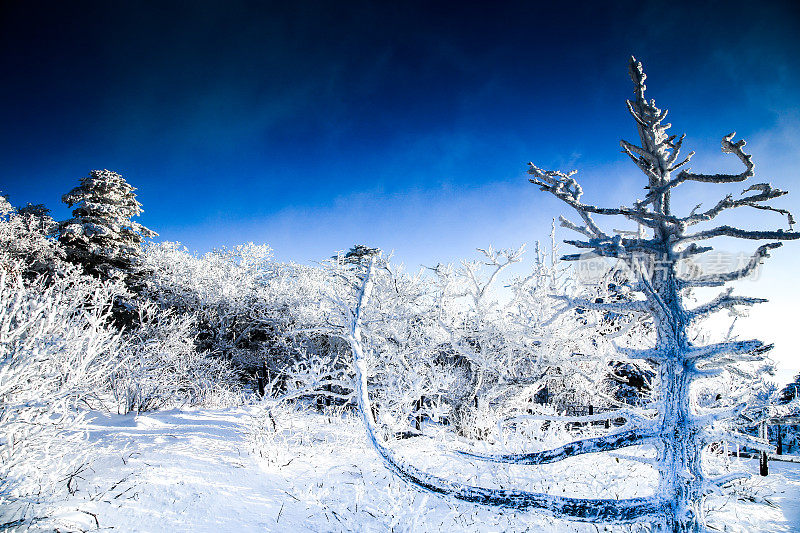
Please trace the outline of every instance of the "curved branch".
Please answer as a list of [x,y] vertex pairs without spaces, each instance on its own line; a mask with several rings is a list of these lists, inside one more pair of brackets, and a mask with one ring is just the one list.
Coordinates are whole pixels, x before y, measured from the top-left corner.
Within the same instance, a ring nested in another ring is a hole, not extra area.
[[537,452],[508,454],[480,454],[459,450],[458,453],[464,456],[489,462],[518,464],[523,465],[536,465],[557,462],[572,456],[616,450],[621,448],[643,444],[655,440],[657,436],[651,432],[634,429],[610,435],[573,441],[557,448]]
[[741,174],[698,174],[682,171],[675,180],[687,181],[688,180],[701,182],[722,183],[731,183],[744,181],[754,176],[754,166],[751,155],[745,153],[742,149],[746,144],[745,140],[740,140],[736,142],[731,142],[736,132],[732,132],[724,137],[721,142],[721,149],[723,153],[731,153],[737,156],[747,168]]

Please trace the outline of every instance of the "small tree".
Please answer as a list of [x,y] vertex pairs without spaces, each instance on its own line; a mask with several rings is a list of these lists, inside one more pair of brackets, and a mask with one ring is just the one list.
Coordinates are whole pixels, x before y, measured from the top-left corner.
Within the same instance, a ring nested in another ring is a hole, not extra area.
[[80,179],[80,184],[61,198],[70,207],[75,206],[72,219],[62,222],[59,229],[59,240],[65,245],[68,260],[83,265],[87,272],[107,278],[115,272],[129,273],[133,262],[140,252],[140,246],[144,239],[154,237],[158,234],[130,219],[141,214],[143,210],[134,193],[135,189],[118,173],[107,170],[92,170],[88,176]]
[[[647,349],[621,348],[622,353],[635,360],[644,360],[657,371],[655,409],[621,409],[605,415],[570,418],[576,422],[591,422],[608,418],[625,419],[625,424],[603,436],[584,439],[542,452],[499,455],[466,454],[487,461],[533,465],[556,462],[575,455],[615,450],[636,445],[653,445],[656,458],[630,457],[653,465],[659,475],[659,485],[652,496],[623,499],[574,498],[510,489],[491,489],[467,485],[432,475],[404,462],[376,436],[374,419],[370,416],[362,322],[373,283],[372,265],[350,320],[349,339],[353,349],[361,414],[371,441],[391,470],[406,480],[425,489],[475,503],[521,509],[540,508],[575,520],[614,522],[650,521],[674,532],[700,531],[704,524],[703,498],[747,474],[729,474],[713,478],[703,469],[702,454],[712,443],[724,440],[763,450],[770,449],[767,441],[728,431],[726,423],[740,414],[747,404],[721,409],[699,405],[693,386],[698,379],[713,377],[735,368],[736,363],[759,360],[770,347],[757,340],[719,342],[703,345],[689,335],[698,321],[719,310],[731,310],[765,301],[760,298],[733,296],[731,287],[712,300],[692,308],[687,305],[689,290],[700,287],[718,287],[750,275],[781,241],[800,238],[800,233],[790,231],[793,220],[789,212],[768,205],[769,201],[787,193],[763,182],[746,187],[739,199],[728,194],[707,211],[699,211],[699,206],[683,217],[672,212],[672,189],[688,181],[719,184],[743,182],[754,175],[751,157],[743,151],[744,141],[733,142],[733,133],[722,138],[722,150],[739,158],[746,168],[741,174],[698,174],[682,168],[693,156],[678,160],[684,136],[667,135],[666,113],[645,99],[645,77],[640,63],[631,57],[629,68],[636,98],[628,101],[628,108],[637,125],[641,146],[621,140],[621,148],[647,177],[647,196],[628,207],[605,208],[581,202],[582,189],[571,173],[543,170],[530,163],[531,182],[565,202],[580,215],[579,225],[561,217],[562,225],[581,234],[585,239],[566,242],[600,257],[613,258],[627,266],[632,278],[626,285],[632,296],[620,302],[562,296],[567,308],[650,316],[655,332],[655,346]],[[718,237],[776,241],[758,247],[744,267],[721,273],[686,269],[688,261],[713,249],[697,243]],[[746,206],[787,215],[790,230],[758,231],[723,225],[692,232],[694,225],[713,220],[725,211]],[[637,232],[607,232],[595,222],[595,215],[617,216],[638,224]],[[585,258],[583,253],[563,257],[573,261]]]

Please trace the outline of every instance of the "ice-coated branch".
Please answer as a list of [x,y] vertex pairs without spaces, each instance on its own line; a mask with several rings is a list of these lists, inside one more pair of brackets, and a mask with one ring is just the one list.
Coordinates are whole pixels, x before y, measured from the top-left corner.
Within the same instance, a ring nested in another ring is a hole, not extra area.
[[653,181],[658,181],[660,177],[657,172],[659,162],[657,158],[652,154],[643,149],[624,140],[620,140],[620,145],[624,153],[629,156],[634,163]]
[[[727,153],[733,153],[745,164],[746,170],[739,174],[715,174],[711,175],[692,173],[684,170],[665,184],[652,188],[645,199],[638,204],[643,206],[653,201],[655,198],[686,181],[692,181],[716,183],[728,183],[741,182],[746,180],[754,175],[754,167],[750,155],[744,153],[742,149],[746,144],[744,140],[732,142],[734,132],[722,138],[722,152]],[[674,164],[684,137],[683,135],[678,142],[671,145],[675,150],[672,157],[668,161],[670,172],[689,162],[694,154],[692,151],[681,163]]]
[[695,243],[691,243],[690,245],[679,251],[674,253],[675,261],[680,261],[689,258],[693,256],[699,255],[713,250],[713,247],[709,246],[699,246]]
[[572,423],[585,423],[598,422],[615,419],[625,419],[626,423],[633,419],[642,420],[642,415],[630,409],[625,408],[616,410],[597,413],[590,415],[573,416],[563,415],[533,414],[518,415],[504,419],[502,423],[509,423],[518,421],[529,420]]
[[569,240],[563,241],[578,248],[594,250],[599,255],[617,257],[630,254],[631,252],[648,253],[653,254],[657,252],[656,245],[650,239],[636,238],[623,238],[622,235],[616,235],[610,238],[598,239],[590,239],[589,241]]
[[731,296],[734,288],[729,288],[711,301],[705,304],[688,311],[689,317],[693,320],[724,309],[734,309],[735,306],[748,306],[760,303],[764,303],[768,299],[751,297]]
[[765,210],[776,212],[787,216],[790,227],[794,224],[794,220],[791,214],[788,210],[776,208],[766,205],[760,204],[788,193],[780,189],[774,188],[768,183],[758,183],[751,186],[740,193],[745,194],[752,191],[757,191],[756,193],[734,200],[732,195],[727,195],[722,199],[712,208],[704,212],[690,215],[684,218],[683,221],[686,225],[691,225],[710,220],[719,215],[722,211],[745,206]]
[[712,287],[721,286],[730,281],[742,279],[747,277],[757,270],[766,258],[770,257],[769,250],[775,249],[781,247],[782,243],[779,242],[775,243],[768,243],[757,248],[746,265],[740,269],[724,273],[719,273],[703,275],[688,279],[684,279],[678,278],[678,282],[681,288],[694,287]]
[[766,350],[770,349],[771,345],[764,345],[760,340],[748,340],[744,341],[733,341],[717,343],[705,346],[695,347],[690,348],[686,354],[686,359],[690,361],[699,362],[711,359],[719,355],[727,354],[729,355],[748,354],[756,352],[762,353]]
[[751,155],[745,153],[742,149],[746,144],[746,141],[742,140],[731,142],[736,132],[732,132],[724,137],[721,142],[721,149],[723,153],[730,153],[736,155],[746,167],[742,173],[736,174],[700,174],[682,171],[674,180],[686,181],[688,180],[692,181],[716,183],[732,183],[745,181],[749,178],[754,176],[754,166]]
[[485,249],[477,248],[487,259],[487,266],[494,267],[487,281],[481,286],[476,277],[474,271],[470,268],[466,266],[466,272],[473,283],[475,290],[473,297],[475,303],[479,304],[486,294],[492,287],[499,274],[505,269],[511,265],[520,261],[525,251],[525,246],[524,244],[515,250],[501,250],[495,251],[491,246]]
[[722,488],[736,481],[751,478],[750,474],[742,472],[736,472],[724,475],[713,478],[704,481],[703,485],[704,489],[704,494],[708,495],[717,492]]
[[736,432],[732,432],[711,430],[706,430],[701,433],[700,437],[702,442],[706,445],[721,441],[726,441],[732,444],[737,444],[760,451],[773,452],[774,449],[767,440]]
[[623,216],[649,227],[655,227],[660,222],[679,223],[679,219],[671,215],[627,207],[611,208],[605,208],[579,202],[583,191],[577,181],[572,177],[577,171],[573,171],[568,174],[558,171],[546,171],[539,168],[530,161],[528,173],[535,177],[528,180],[542,190],[552,194],[580,213],[585,214],[616,215]]
[[524,465],[536,465],[557,462],[567,458],[583,454],[604,452],[647,443],[654,441],[657,437],[652,431],[640,429],[633,429],[604,436],[573,441],[559,447],[542,451],[526,453],[502,454],[482,454],[459,450],[458,453],[470,458],[499,463],[510,463]]
[[[695,415],[692,421],[693,426],[699,429],[707,428],[720,421],[727,420],[738,417],[746,408],[746,404],[742,403],[732,407],[713,409],[707,409],[703,414]],[[714,430],[708,430],[710,435]]]
[[600,236],[594,231],[591,228],[588,224],[585,226],[580,226],[574,223],[567,219],[563,216],[560,216],[559,219],[560,225],[565,228],[572,230],[585,236],[591,239],[592,238]]
[[712,229],[692,234],[684,235],[677,239],[675,243],[680,243],[707,239],[724,236],[752,240],[794,240],[800,238],[800,232],[780,230],[768,231],[756,231],[745,230],[726,225],[723,225]]

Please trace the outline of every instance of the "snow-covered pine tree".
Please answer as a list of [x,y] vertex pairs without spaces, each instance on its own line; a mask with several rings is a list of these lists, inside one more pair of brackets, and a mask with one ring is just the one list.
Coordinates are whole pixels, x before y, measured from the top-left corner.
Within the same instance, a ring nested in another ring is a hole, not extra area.
[[[733,133],[722,138],[722,151],[736,156],[746,167],[740,174],[698,174],[682,168],[693,156],[678,160],[684,136],[667,135],[666,113],[645,99],[645,76],[640,62],[631,57],[629,69],[636,97],[628,102],[628,109],[637,124],[641,147],[621,140],[622,149],[647,177],[647,196],[628,207],[605,208],[581,202],[582,189],[571,173],[543,170],[530,163],[531,182],[565,202],[577,212],[583,222],[576,224],[562,217],[561,224],[586,238],[566,242],[600,257],[613,258],[625,263],[633,276],[628,288],[635,297],[623,302],[562,297],[567,307],[623,314],[642,314],[651,317],[656,334],[655,346],[648,349],[622,349],[630,359],[647,361],[656,371],[657,398],[652,410],[628,408],[604,414],[573,418],[575,422],[590,422],[612,417],[626,421],[603,436],[574,441],[558,448],[532,453],[497,455],[466,454],[487,461],[534,465],[555,462],[581,454],[609,451],[644,444],[655,447],[656,457],[639,459],[652,465],[660,475],[656,492],[647,498],[605,499],[565,497],[516,489],[493,489],[467,485],[427,473],[402,460],[376,436],[375,421],[370,414],[362,320],[372,290],[374,262],[369,267],[357,305],[351,312],[348,339],[352,346],[357,377],[357,394],[368,437],[387,465],[398,476],[426,490],[476,503],[520,509],[542,508],[556,515],[589,522],[621,522],[648,521],[670,532],[698,532],[704,528],[704,497],[747,474],[729,474],[714,478],[707,475],[702,463],[703,450],[722,440],[764,450],[770,449],[767,441],[728,431],[725,422],[737,416],[747,405],[726,409],[700,408],[692,390],[693,381],[719,375],[738,362],[758,360],[770,347],[757,340],[731,341],[701,345],[689,337],[690,329],[709,314],[765,301],[760,298],[733,296],[731,287],[707,303],[689,308],[687,291],[700,287],[720,287],[751,274],[781,241],[799,239],[800,233],[790,230],[794,221],[788,211],[770,206],[768,202],[787,193],[764,182],[746,188],[739,199],[727,194],[706,212],[696,208],[684,216],[673,213],[671,201],[673,189],[687,182],[722,184],[743,182],[754,176],[752,157],[744,152],[745,141],[733,142]],[[713,249],[697,243],[718,237],[773,241],[758,247],[744,267],[725,272],[683,274],[686,261]],[[789,230],[749,230],[723,224],[697,231],[690,229],[699,223],[710,222],[723,212],[745,206],[788,216]],[[595,215],[620,217],[638,224],[638,232],[606,232],[595,222]],[[565,256],[564,260],[582,260],[582,253]]]
[[370,258],[380,254],[381,250],[378,248],[374,248],[361,244],[356,244],[347,252],[343,255],[339,254],[330,258],[345,264],[364,265],[368,264]]
[[80,184],[62,197],[62,201],[70,207],[77,206],[73,211],[73,218],[61,223],[59,229],[59,240],[65,246],[68,260],[83,265],[87,272],[107,278],[115,272],[130,273],[132,263],[140,252],[140,246],[144,239],[154,237],[156,233],[131,219],[140,215],[143,210],[134,193],[135,189],[118,173],[107,170],[92,170],[88,176],[80,179]]

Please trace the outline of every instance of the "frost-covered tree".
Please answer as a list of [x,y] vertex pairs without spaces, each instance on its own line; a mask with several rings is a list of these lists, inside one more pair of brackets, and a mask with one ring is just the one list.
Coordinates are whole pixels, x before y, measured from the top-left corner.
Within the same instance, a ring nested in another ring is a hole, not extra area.
[[18,210],[12,207],[5,197],[0,195],[0,264],[4,264],[7,269],[13,264],[15,268],[20,268],[23,275],[28,279],[40,274],[52,272],[63,256],[63,250],[52,237],[55,223],[49,216],[49,211],[42,205],[28,205]]
[[347,264],[364,265],[368,263],[371,257],[379,255],[382,251],[378,248],[374,248],[361,244],[356,244],[343,254],[338,254],[332,257],[335,261]]
[[91,274],[109,277],[115,272],[128,273],[139,254],[141,245],[144,240],[158,235],[132,219],[142,213],[142,205],[136,200],[135,189],[120,174],[107,170],[91,170],[89,175],[80,179],[80,184],[62,197],[63,202],[73,209],[73,218],[60,223],[59,240],[66,248],[68,260],[82,265]]
[[[569,309],[647,316],[652,320],[655,340],[648,348],[619,347],[621,352],[632,360],[642,360],[655,369],[656,399],[647,409],[622,408],[610,413],[572,419],[576,422],[589,422],[612,418],[626,421],[603,436],[580,440],[546,451],[497,455],[467,453],[472,458],[495,462],[534,465],[554,462],[582,454],[604,452],[643,444],[655,449],[655,457],[630,456],[653,466],[659,475],[657,490],[650,496],[622,499],[606,499],[567,497],[515,489],[493,489],[467,485],[427,473],[402,460],[380,439],[370,409],[367,382],[369,353],[363,334],[365,325],[372,321],[368,308],[376,274],[372,263],[356,305],[349,312],[349,339],[353,350],[361,414],[371,442],[393,472],[423,489],[476,503],[523,509],[538,508],[581,521],[625,522],[648,521],[670,532],[696,532],[705,528],[704,497],[747,475],[735,473],[712,477],[704,467],[703,456],[709,445],[723,440],[766,451],[768,442],[729,430],[730,422],[748,406],[744,403],[723,409],[699,404],[696,384],[760,359],[770,347],[757,340],[730,340],[705,344],[693,333],[699,321],[713,313],[763,302],[761,298],[734,296],[730,287],[708,302],[691,305],[691,289],[720,287],[751,274],[781,241],[800,238],[800,234],[791,230],[793,219],[787,211],[771,206],[768,202],[786,193],[763,182],[746,187],[739,198],[727,195],[703,212],[699,206],[684,215],[673,212],[672,190],[688,181],[713,184],[740,183],[754,176],[752,158],[743,151],[744,141],[733,141],[733,133],[722,138],[722,151],[736,156],[746,168],[739,174],[699,174],[683,168],[693,154],[681,160],[679,154],[685,136],[667,135],[666,113],[645,98],[645,77],[640,63],[631,57],[630,70],[635,96],[627,105],[637,127],[641,145],[621,141],[621,148],[647,177],[646,196],[626,207],[600,207],[582,202],[582,189],[571,173],[543,170],[530,163],[531,182],[568,204],[582,220],[578,224],[561,217],[562,225],[579,233],[584,238],[566,242],[595,256],[615,259],[627,267],[630,277],[625,286],[631,297],[613,302],[565,295],[559,297]],[[691,260],[712,250],[711,246],[698,244],[718,237],[773,241],[758,247],[743,267],[723,272],[707,272],[686,266]],[[693,229],[699,224],[712,222],[721,214],[743,206],[787,215],[790,230],[750,230],[723,224],[704,229]],[[636,223],[635,231],[607,231],[595,220],[597,216],[610,216]],[[577,261],[587,256],[578,252],[562,259]]]

